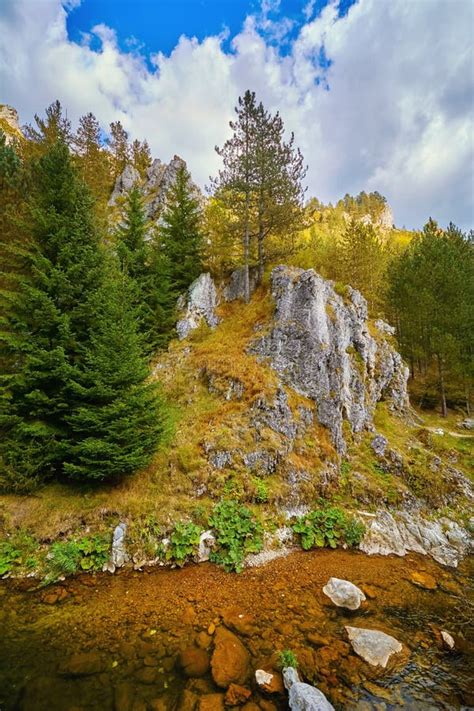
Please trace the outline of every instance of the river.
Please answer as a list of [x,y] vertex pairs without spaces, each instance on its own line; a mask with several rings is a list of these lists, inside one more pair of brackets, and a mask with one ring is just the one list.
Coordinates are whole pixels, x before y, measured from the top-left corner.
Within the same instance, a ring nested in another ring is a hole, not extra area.
[[[255,688],[254,669],[276,669],[281,650],[290,649],[297,657],[301,673],[324,692],[335,708],[356,711],[388,711],[401,708],[425,711],[474,707],[471,671],[474,667],[472,562],[464,561],[457,571],[448,570],[421,556],[393,557],[367,556],[359,552],[321,550],[295,553],[238,575],[226,572],[211,564],[191,565],[183,569],[151,569],[147,572],[122,571],[117,574],[82,575],[45,589],[33,589],[33,580],[3,581],[0,586],[0,711],[160,711],[222,708],[223,690],[214,685],[210,670],[199,678],[187,678],[177,662],[179,652],[194,647],[212,654],[213,636],[223,621],[238,636],[250,655],[251,676],[244,686],[253,693],[247,702],[246,711],[285,709],[287,705],[283,694],[263,695]],[[345,625],[378,629],[393,635],[404,645],[404,652],[386,670],[372,667],[355,655],[348,642]],[[321,591],[330,576],[351,580],[365,591],[368,600],[355,613],[336,608]],[[415,572],[436,578],[435,591],[416,586],[410,576]],[[442,628],[455,637],[455,651],[446,650],[439,635]]]

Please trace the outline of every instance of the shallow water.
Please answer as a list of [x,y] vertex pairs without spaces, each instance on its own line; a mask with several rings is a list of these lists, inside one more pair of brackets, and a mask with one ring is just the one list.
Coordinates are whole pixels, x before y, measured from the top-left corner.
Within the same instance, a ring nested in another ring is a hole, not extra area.
[[[472,562],[466,561],[454,573],[423,557],[370,557],[353,551],[297,552],[257,569],[249,569],[240,575],[228,574],[209,563],[180,570],[153,570],[143,573],[125,571],[115,575],[84,575],[45,590],[26,590],[28,583],[4,581],[0,588],[0,711],[136,711],[177,709],[190,711],[182,691],[191,690],[199,697],[223,691],[214,685],[210,673],[200,679],[186,679],[175,663],[180,650],[198,644],[212,653],[212,628],[224,622],[241,628],[237,634],[250,653],[252,668],[277,668],[279,650],[290,649],[297,655],[302,674],[325,693],[336,709],[389,711],[400,708],[421,710],[474,708],[473,680],[470,671],[474,666]],[[346,624],[384,630],[403,643],[404,651],[387,670],[371,667],[351,651],[344,628]],[[366,590],[368,600],[354,614],[336,609],[320,590],[330,576],[348,579]],[[263,697],[249,681],[253,701],[265,711],[288,708],[283,696]],[[434,576],[439,586],[434,592],[419,588],[409,579],[412,571],[424,571]],[[439,633],[444,628],[456,638],[456,652],[444,650]],[[71,667],[70,658],[77,653],[87,653],[90,668],[78,670]],[[213,697],[214,706],[206,708],[219,708],[219,697]],[[64,598],[51,605],[57,596]]]

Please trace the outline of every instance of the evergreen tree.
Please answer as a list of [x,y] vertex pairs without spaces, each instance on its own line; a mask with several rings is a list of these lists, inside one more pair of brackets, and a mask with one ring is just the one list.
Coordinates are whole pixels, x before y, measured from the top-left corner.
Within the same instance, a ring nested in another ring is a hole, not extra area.
[[369,309],[373,312],[380,308],[382,302],[385,268],[386,270],[386,255],[379,237],[371,224],[365,225],[358,221],[351,219],[348,224],[339,244],[341,268],[341,277],[344,282],[361,291],[368,301]]
[[23,156],[26,158],[38,158],[51,148],[58,141],[70,146],[72,142],[72,132],[71,123],[67,116],[63,116],[63,110],[60,102],[56,100],[45,110],[46,116],[44,119],[36,114],[34,116],[36,127],[30,124],[23,127],[23,134],[26,140],[21,143]]
[[[115,302],[119,299],[125,315],[128,308],[123,288],[118,298],[116,291],[104,283],[104,256],[94,219],[92,199],[74,166],[67,145],[58,141],[40,159],[33,162],[27,218],[30,243],[23,260],[24,268],[17,274],[17,286],[2,297],[10,304],[9,311],[2,309],[0,343],[10,367],[3,371],[0,381],[0,428],[2,435],[0,451],[4,469],[2,477],[3,486],[20,487],[44,477],[76,474],[75,465],[86,475],[85,455],[80,445],[85,434],[83,419],[89,406],[111,434],[120,430],[120,424],[114,425],[114,413],[119,420],[120,397],[111,408],[110,401],[92,400],[92,393],[100,391],[100,338],[112,338],[113,325],[103,321],[113,312],[117,321]],[[117,351],[124,363],[129,363],[129,383],[139,392],[138,382],[145,377],[145,364],[137,365],[137,347],[131,335]],[[112,473],[114,455],[118,465],[119,457],[110,450],[102,466],[96,450],[95,470],[91,459],[87,473],[89,478],[100,478]],[[122,443],[125,460],[132,462],[135,441],[122,430]],[[129,393],[126,389],[126,374],[121,370],[123,386],[119,389],[124,399],[123,406],[131,418]],[[149,443],[149,427],[144,421],[144,442]],[[142,461],[142,454],[137,454],[136,461]]]
[[177,296],[185,291],[192,282],[202,271],[202,263],[201,256],[203,240],[201,230],[202,212],[199,201],[193,193],[189,173],[183,165],[177,172],[176,179],[168,190],[166,205],[162,215],[159,235],[163,250],[170,267],[171,286]]
[[155,384],[147,382],[149,371],[143,356],[141,339],[138,333],[136,315],[131,305],[132,297],[129,278],[111,265],[107,277],[95,298],[96,326],[85,351],[83,364],[75,370],[70,386],[73,404],[65,419],[71,431],[64,456],[64,473],[69,477],[80,480],[109,480],[132,472],[148,463],[156,448],[162,430],[160,405]]
[[117,233],[117,252],[123,272],[130,277],[132,284],[132,299],[135,306],[139,323],[139,329],[143,336],[147,352],[151,353],[158,348],[166,345],[173,331],[176,298],[171,288],[169,260],[156,240],[150,235],[140,190],[134,186],[126,196],[122,222]]
[[123,127],[120,121],[110,123],[110,137],[108,141],[111,157],[113,179],[114,179],[123,172],[125,167],[130,160],[130,147],[128,143],[128,134]]
[[151,166],[152,162],[150,149],[147,140],[142,141],[134,140],[131,147],[131,158],[133,164],[143,179],[145,177],[147,169]]
[[76,159],[82,175],[96,201],[99,215],[106,219],[107,204],[112,188],[110,157],[102,144],[100,127],[96,118],[91,112],[80,118],[77,132],[73,139],[73,145],[76,152]]

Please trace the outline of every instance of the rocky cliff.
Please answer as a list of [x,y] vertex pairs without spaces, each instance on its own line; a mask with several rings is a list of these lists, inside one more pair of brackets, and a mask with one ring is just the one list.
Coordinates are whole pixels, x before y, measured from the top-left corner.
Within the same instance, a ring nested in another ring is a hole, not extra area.
[[270,331],[253,346],[253,352],[269,361],[284,382],[303,395],[315,402],[318,421],[328,428],[338,452],[342,454],[346,451],[343,429],[344,420],[348,422],[353,434],[372,427],[372,415],[378,401],[387,400],[392,411],[403,412],[408,408],[407,382],[408,370],[387,338],[387,326],[381,322],[370,330],[368,320],[367,304],[361,293],[348,286],[343,295],[336,292],[333,283],[323,279],[312,270],[292,269],[281,265],[272,272],[272,295],[275,301],[275,312]]
[[5,133],[7,146],[11,142],[16,138],[20,138],[22,134],[20,130],[18,112],[14,108],[8,105],[4,105],[0,104],[0,130]]
[[[144,198],[146,213],[149,220],[157,220],[165,203],[166,195],[171,185],[175,182],[179,168],[187,168],[186,162],[176,154],[168,165],[156,158],[148,169],[143,179],[138,172],[132,165],[127,165],[121,175],[118,176],[109,202],[110,207],[116,205],[120,198],[124,196],[134,184],[139,186]],[[202,194],[198,187],[192,182],[192,188],[198,199],[202,199]]]

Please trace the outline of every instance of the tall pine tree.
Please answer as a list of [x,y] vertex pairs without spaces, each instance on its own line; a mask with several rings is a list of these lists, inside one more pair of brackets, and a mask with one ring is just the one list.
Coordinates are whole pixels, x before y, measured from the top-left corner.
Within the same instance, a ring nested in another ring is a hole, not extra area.
[[203,239],[201,230],[202,212],[199,201],[193,192],[190,175],[185,167],[181,166],[177,172],[176,179],[168,190],[166,205],[161,217],[160,232],[159,236],[164,254],[168,261],[172,288],[177,296],[184,292],[192,282],[202,271],[202,243]]

